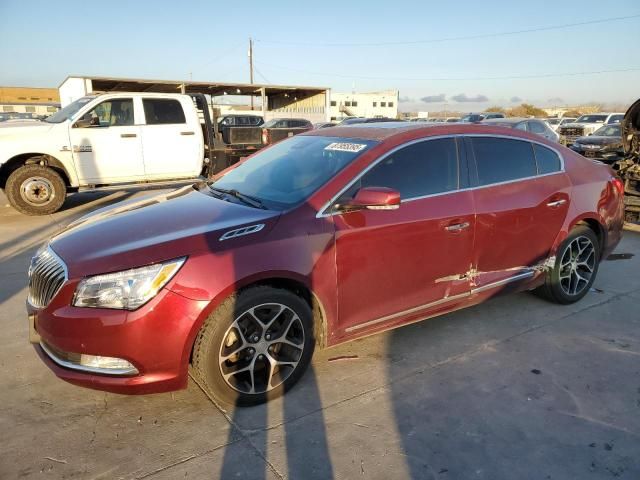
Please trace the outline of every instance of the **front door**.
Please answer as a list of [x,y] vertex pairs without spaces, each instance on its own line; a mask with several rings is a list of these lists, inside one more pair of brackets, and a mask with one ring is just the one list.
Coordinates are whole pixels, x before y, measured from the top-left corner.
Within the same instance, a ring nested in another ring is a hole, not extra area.
[[569,182],[563,172],[560,159],[554,151],[538,144],[523,140],[489,137],[474,137],[468,140],[468,151],[473,152],[477,174],[475,182],[477,187],[473,190],[477,219],[474,252],[474,287],[481,288],[503,283],[510,280],[523,279],[532,274],[531,267],[541,264],[547,259],[551,247],[560,230],[569,207]]
[[402,203],[397,210],[366,210],[336,214],[332,217],[335,225],[339,325],[345,334],[360,333],[405,322],[464,298],[469,292],[468,272],[471,266],[474,225],[472,194],[468,191],[460,191],[459,168],[456,139],[452,137],[422,141],[402,148],[385,157],[353,184],[340,199],[352,197],[359,188],[375,186],[392,188],[400,191]]
[[80,183],[84,185],[91,184],[115,183],[142,180],[144,176],[144,169],[140,127],[136,126],[134,120],[134,107],[132,98],[117,98],[103,101],[82,117],[87,126],[79,127],[79,123],[73,124],[70,128],[69,133],[73,157]]

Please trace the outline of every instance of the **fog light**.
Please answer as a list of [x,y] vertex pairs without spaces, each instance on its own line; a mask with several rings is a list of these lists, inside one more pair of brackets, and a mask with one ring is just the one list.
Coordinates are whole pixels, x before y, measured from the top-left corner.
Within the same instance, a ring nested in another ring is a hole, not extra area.
[[123,359],[113,357],[99,356],[80,354],[80,365],[91,368],[117,371],[117,372],[121,374],[125,372],[127,373],[136,374],[138,373],[137,369],[129,362]]

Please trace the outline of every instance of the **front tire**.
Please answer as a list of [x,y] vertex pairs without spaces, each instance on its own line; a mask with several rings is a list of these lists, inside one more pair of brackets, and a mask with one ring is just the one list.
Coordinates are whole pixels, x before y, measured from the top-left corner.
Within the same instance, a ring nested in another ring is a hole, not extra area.
[[5,191],[10,204],[21,213],[28,215],[44,215],[56,212],[64,203],[66,195],[66,187],[64,181],[56,171],[41,165],[25,165],[12,172],[6,182]]
[[217,400],[224,403],[242,406],[259,404],[281,395],[290,388],[300,379],[310,362],[315,347],[312,312],[305,300],[287,290],[262,286],[246,289],[224,301],[206,320],[195,342],[192,362],[194,372],[202,387]]
[[547,274],[545,284],[538,290],[542,295],[552,301],[562,304],[570,304],[578,301],[586,295],[595,280],[600,260],[600,246],[596,235],[590,228],[580,225],[573,229],[559,248],[553,268]]

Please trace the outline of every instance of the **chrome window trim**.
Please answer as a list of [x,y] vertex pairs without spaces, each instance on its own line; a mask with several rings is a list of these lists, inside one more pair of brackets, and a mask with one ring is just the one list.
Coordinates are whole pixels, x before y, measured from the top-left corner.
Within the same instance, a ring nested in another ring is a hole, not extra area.
[[[328,211],[335,203],[339,197],[371,169],[390,155],[405,147],[418,143],[433,140],[447,138],[465,138],[482,137],[501,138],[532,143],[537,144],[552,151],[559,157],[561,166],[560,170],[553,172],[526,177],[489,184],[470,187],[403,199],[401,198],[402,203],[455,193],[473,190],[476,190],[518,182],[554,175],[565,173],[565,164],[564,159],[559,150],[535,139],[533,140],[505,135],[496,134],[470,133],[453,134],[425,137],[407,142],[395,147],[377,159],[360,172],[357,176],[321,207],[316,215],[316,218],[325,218],[343,213]],[[458,155],[460,155],[460,150],[457,147]],[[460,163],[460,156],[458,156],[458,160]],[[535,151],[533,154],[535,160]]]
[[535,270],[531,269],[503,279],[475,288],[463,293],[441,298],[441,299],[405,310],[374,319],[369,321],[348,327],[345,330],[347,333],[390,320],[422,311],[432,307],[463,299],[488,290],[514,282],[530,278],[535,275]]
[[112,369],[108,369],[96,367],[85,366],[59,358],[50,348],[49,349],[43,341],[38,344],[51,360],[59,366],[73,370],[80,371],[87,373],[110,375],[114,376],[135,375],[139,374],[139,371],[134,367],[130,368]]

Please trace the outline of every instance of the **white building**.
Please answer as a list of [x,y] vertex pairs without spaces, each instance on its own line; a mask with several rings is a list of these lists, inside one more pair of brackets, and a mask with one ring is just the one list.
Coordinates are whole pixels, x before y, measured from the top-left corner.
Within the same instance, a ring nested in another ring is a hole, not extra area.
[[339,121],[347,117],[381,117],[396,118],[398,114],[398,108],[399,90],[389,90],[385,91],[364,93],[341,93],[331,92],[330,97],[329,115],[331,121]]

